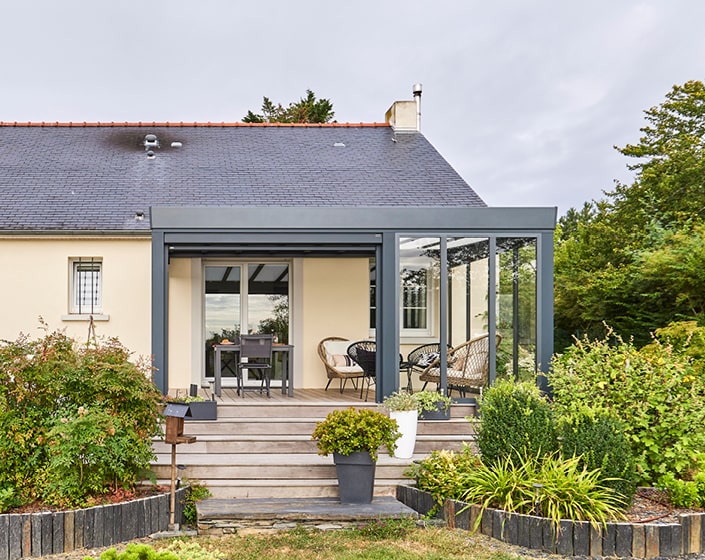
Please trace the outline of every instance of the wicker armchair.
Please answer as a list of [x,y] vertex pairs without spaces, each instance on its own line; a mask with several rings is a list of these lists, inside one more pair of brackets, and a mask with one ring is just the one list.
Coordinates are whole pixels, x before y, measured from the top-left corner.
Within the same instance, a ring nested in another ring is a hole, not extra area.
[[[447,381],[449,393],[453,390],[458,390],[462,397],[469,390],[482,394],[482,390],[488,384],[489,362],[489,335],[485,334],[470,340],[450,350],[448,354]],[[440,384],[440,358],[438,358],[424,370],[420,376],[420,380],[424,382],[424,389],[429,382]],[[498,347],[502,337],[497,333],[496,338],[496,344]]]
[[[342,365],[347,355],[347,348],[351,342],[347,339],[339,337],[329,337],[320,341],[317,348],[318,354],[325,367],[328,379],[328,382],[325,388],[326,391],[334,378],[340,380],[340,392],[342,393],[348,379],[351,379],[356,390],[357,387],[357,379],[364,377],[364,371],[358,364],[350,364]],[[341,365],[335,365],[337,360]],[[343,355],[342,359],[336,358]]]

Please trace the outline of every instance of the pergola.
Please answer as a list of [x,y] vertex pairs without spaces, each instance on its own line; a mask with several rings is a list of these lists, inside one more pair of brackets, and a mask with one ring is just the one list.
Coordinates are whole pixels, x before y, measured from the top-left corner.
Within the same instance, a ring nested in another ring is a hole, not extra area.
[[[403,240],[413,238],[437,238],[433,256],[438,259],[439,287],[439,340],[443,347],[448,341],[449,294],[448,270],[458,253],[452,250],[457,239],[482,239],[482,257],[487,259],[487,330],[492,341],[497,328],[497,257],[511,239],[531,240],[535,245],[535,356],[537,371],[547,371],[553,350],[553,237],[556,221],[556,208],[416,207],[265,207],[227,206],[207,207],[157,206],[151,208],[152,252],[152,349],[158,387],[166,393],[169,378],[168,285],[170,260],[176,258],[259,257],[372,256],[376,263],[376,303],[375,327],[377,346],[377,401],[399,388],[398,368],[400,337],[400,246]],[[490,382],[495,380],[496,349],[490,344]],[[441,356],[442,379],[446,366],[445,356]]]

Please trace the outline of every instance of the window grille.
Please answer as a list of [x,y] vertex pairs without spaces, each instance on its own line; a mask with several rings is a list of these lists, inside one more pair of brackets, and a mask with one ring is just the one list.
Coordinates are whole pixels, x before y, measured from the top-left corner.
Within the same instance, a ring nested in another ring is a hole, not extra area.
[[72,262],[72,306],[71,313],[88,314],[100,313],[102,310],[102,261],[95,259],[77,259]]

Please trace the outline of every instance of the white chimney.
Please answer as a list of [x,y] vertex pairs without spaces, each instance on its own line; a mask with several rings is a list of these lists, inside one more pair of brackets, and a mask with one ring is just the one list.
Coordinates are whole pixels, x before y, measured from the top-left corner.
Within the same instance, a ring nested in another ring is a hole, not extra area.
[[422,89],[422,85],[419,83],[413,85],[412,91],[414,96],[414,101],[395,101],[385,114],[386,123],[390,125],[395,132],[405,132],[420,131],[420,101]]

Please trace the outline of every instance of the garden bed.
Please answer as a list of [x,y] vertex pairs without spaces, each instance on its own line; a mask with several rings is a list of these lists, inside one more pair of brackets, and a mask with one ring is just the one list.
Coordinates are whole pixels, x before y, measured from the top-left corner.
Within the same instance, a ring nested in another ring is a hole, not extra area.
[[[69,552],[79,549],[99,548],[144,537],[168,529],[170,517],[170,492],[130,501],[70,511],[51,511],[4,514],[0,515],[0,560],[14,560],[26,557],[37,557]],[[176,491],[175,521],[183,524],[183,505],[187,488],[183,487]]]
[[[450,527],[472,530],[479,516],[481,516],[478,532],[506,543],[536,550],[568,556],[598,557],[609,556],[641,558],[674,557],[686,554],[702,553],[705,549],[705,512],[689,512],[677,514],[674,522],[666,521],[666,516],[650,522],[640,522],[635,519],[624,522],[609,522],[598,530],[586,522],[562,520],[558,532],[549,519],[536,516],[517,514],[490,508],[482,512],[480,506],[447,499],[439,514]],[[428,514],[435,506],[431,494],[410,486],[398,486],[396,498],[422,515]]]

